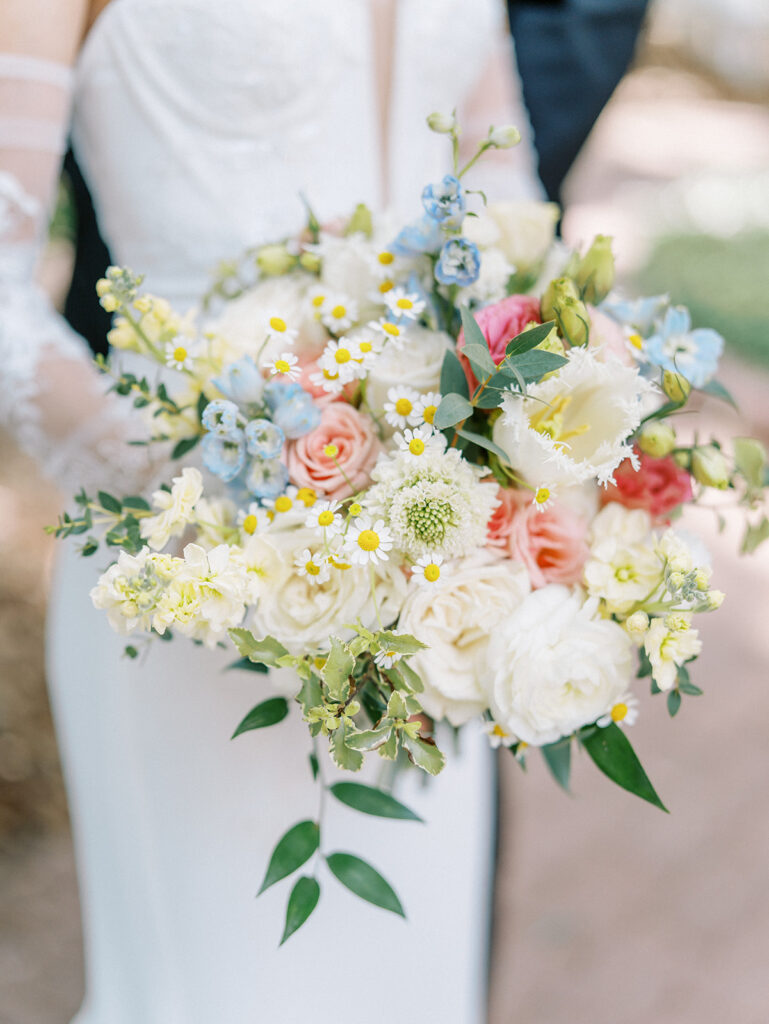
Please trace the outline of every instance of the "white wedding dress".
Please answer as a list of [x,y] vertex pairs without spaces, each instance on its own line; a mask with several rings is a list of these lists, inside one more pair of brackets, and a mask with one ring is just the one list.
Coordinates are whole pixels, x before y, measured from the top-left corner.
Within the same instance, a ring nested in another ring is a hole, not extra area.
[[[237,722],[271,690],[262,675],[221,671],[230,658],[184,642],[156,643],[143,662],[122,658],[124,643],[91,606],[87,593],[105,559],[79,560],[70,541],[59,558],[50,605],[48,671],[71,807],[86,939],[86,996],[77,1024],[384,1024],[393,1020],[477,1024],[484,1020],[494,854],[495,791],[492,761],[484,735],[468,727],[444,774],[428,786],[413,772],[399,782],[398,795],[425,818],[427,825],[373,819],[339,805],[327,807],[325,847],[362,854],[393,883],[407,911],[407,922],[356,899],[321,868],[322,896],[313,918],[279,950],[289,882],[254,900],[273,844],[290,825],[317,812],[317,792],[308,769],[306,729],[296,712],[279,726],[228,740]],[[31,283],[33,257],[68,120],[70,92],[72,139],[114,259],[146,274],[146,286],[184,311],[200,296],[216,261],[296,229],[302,220],[301,191],[325,220],[361,201],[415,217],[422,186],[447,172],[447,141],[423,128],[427,112],[457,108],[471,121],[527,124],[515,84],[499,73],[512,67],[500,5],[494,0],[404,0],[396,4],[342,0],[113,0],[94,24],[74,70],[19,54],[0,56],[0,229],[0,414],[66,488],[108,482],[125,492],[142,479],[143,466],[122,442],[129,431],[118,403],[100,397],[104,384],[90,371],[83,345],[52,312]],[[529,142],[511,160],[488,165],[483,180],[507,197],[538,197]]]

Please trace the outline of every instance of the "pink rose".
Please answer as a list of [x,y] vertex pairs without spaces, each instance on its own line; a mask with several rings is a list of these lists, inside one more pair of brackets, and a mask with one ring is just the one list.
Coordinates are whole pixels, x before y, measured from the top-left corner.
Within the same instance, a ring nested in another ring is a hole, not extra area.
[[[514,337],[523,331],[529,322],[541,323],[539,298],[527,295],[512,295],[497,303],[485,307],[475,312],[474,316],[488,344],[492,358],[497,365],[504,357],[507,344]],[[457,351],[468,379],[471,391],[478,383],[468,361],[461,353],[465,343],[464,332],[460,331],[457,343]]]
[[528,571],[532,587],[536,589],[549,583],[572,584],[581,580],[584,563],[588,557],[587,534],[587,523],[579,514],[566,506],[555,502],[543,510],[539,510],[532,504],[530,494],[526,494],[524,504],[522,492],[518,510],[513,517],[509,539],[509,552],[511,557],[523,563]]
[[[288,443],[286,461],[292,482],[300,487],[309,487],[333,499],[344,498],[367,486],[370,481],[369,474],[382,448],[377,436],[373,420],[345,402],[333,402],[323,407],[319,427],[300,439]],[[327,445],[334,445],[338,451],[333,458],[324,453]]]
[[498,553],[506,558],[509,552],[509,541],[513,517],[519,506],[518,493],[509,488],[500,487],[496,483],[488,485],[498,486],[497,495],[498,503],[491,515],[488,523],[486,547]]
[[301,373],[298,381],[302,388],[311,395],[316,405],[323,407],[333,402],[351,398],[355,390],[356,382],[350,382],[341,394],[330,393],[321,386],[312,382],[311,377],[320,371],[317,359],[311,356],[304,356],[299,354],[298,361]]
[[655,458],[635,450],[640,462],[639,470],[635,471],[629,459],[624,460],[615,472],[615,484],[606,488],[602,496],[602,504],[615,501],[630,509],[646,509],[655,521],[666,521],[671,511],[679,505],[692,499],[692,489],[690,476],[685,470],[678,466],[672,457]]

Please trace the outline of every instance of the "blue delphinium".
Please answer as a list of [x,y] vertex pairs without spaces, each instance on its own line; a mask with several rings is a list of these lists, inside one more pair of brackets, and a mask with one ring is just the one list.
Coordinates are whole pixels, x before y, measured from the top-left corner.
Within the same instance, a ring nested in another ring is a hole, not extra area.
[[221,375],[212,381],[221,392],[228,398],[239,405],[247,406],[258,403],[261,399],[265,384],[262,373],[251,356],[245,356],[225,367]]
[[703,387],[716,373],[724,344],[722,336],[712,329],[706,328],[691,329],[691,320],[689,312],[685,307],[672,307],[667,310],[664,318],[655,331],[645,342],[643,351],[648,361],[664,369],[679,372],[695,387]]
[[417,256],[426,253],[437,253],[441,247],[443,236],[439,222],[424,213],[421,218],[403,228],[389,246],[390,251],[398,255],[409,257]]
[[301,395],[296,395],[278,406],[273,413],[273,422],[284,434],[286,438],[293,440],[303,436],[313,430],[319,425],[321,417],[321,411],[306,392],[302,391]]
[[269,420],[259,418],[251,421],[246,425],[244,432],[247,451],[251,454],[261,459],[271,460],[279,456],[285,442],[285,436],[282,430]]
[[251,464],[246,475],[246,485],[250,493],[258,499],[267,500],[277,498],[285,489],[289,480],[289,476],[287,468],[281,460],[276,458],[272,460],[254,460]]
[[602,303],[599,308],[617,322],[635,330],[644,338],[653,332],[655,321],[662,315],[669,303],[669,298],[666,294],[644,298],[628,299],[609,298]]
[[203,426],[213,434],[223,437],[238,434],[238,408],[233,402],[225,400],[213,400],[206,405],[201,418]]
[[462,186],[458,179],[452,175],[446,175],[440,182],[426,185],[422,193],[422,203],[427,215],[434,220],[441,222],[449,220],[459,221],[465,211],[465,198]]
[[277,377],[273,377],[265,383],[263,397],[270,411],[274,413],[279,406],[290,399],[299,396],[307,394],[298,382],[289,380],[284,380]]
[[245,461],[245,443],[242,431],[238,431],[226,436],[214,433],[210,433],[204,436],[200,445],[201,455],[203,463],[210,472],[225,482],[233,480],[243,468]]
[[478,278],[480,271],[480,254],[476,245],[465,238],[459,237],[448,240],[442,247],[438,261],[435,268],[435,277],[439,283],[446,285],[456,284],[463,287],[474,283]]

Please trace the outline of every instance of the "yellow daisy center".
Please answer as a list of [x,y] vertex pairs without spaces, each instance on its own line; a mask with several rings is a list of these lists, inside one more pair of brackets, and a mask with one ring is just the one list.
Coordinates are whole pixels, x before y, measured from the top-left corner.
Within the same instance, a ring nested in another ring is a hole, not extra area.
[[550,496],[550,490],[546,487],[541,487],[536,490],[535,496],[535,502],[538,504],[545,504],[549,500]]
[[435,563],[429,563],[424,570],[424,578],[430,582],[436,582],[440,576],[440,567]]
[[330,557],[329,563],[335,568],[342,571],[351,569],[351,564],[337,561]]
[[323,510],[318,517],[318,524],[322,527],[327,527],[333,524],[334,516],[332,512],[328,510]]
[[326,369],[323,369],[323,375],[324,379],[329,380],[337,380],[340,374],[337,373],[333,373]]
[[351,352],[345,348],[338,348],[334,354],[334,358],[337,364],[343,364],[349,361],[352,357]]
[[331,313],[332,317],[336,319],[341,319],[345,317],[347,313],[346,307],[342,304],[338,304],[332,308]]
[[349,507],[348,511],[351,516],[355,517],[361,514],[362,510],[362,506],[357,502],[353,502]]
[[393,337],[398,337],[401,332],[397,325],[390,322],[385,322],[382,324],[382,328],[385,333]]
[[188,353],[187,349],[182,346],[177,346],[173,351],[173,358],[175,362],[182,363],[187,359]]
[[274,507],[275,511],[281,513],[289,511],[293,506],[293,501],[288,495],[282,495],[275,500]]
[[492,735],[496,737],[503,738],[507,737],[508,734],[505,731],[499,724],[495,724],[492,730]]
[[297,500],[301,501],[306,507],[310,507],[315,501],[317,496],[315,491],[312,488],[305,487],[298,489],[297,496]]
[[437,406],[433,405],[429,405],[424,408],[422,415],[425,422],[429,424],[433,424],[434,418],[437,410]]
[[413,301],[405,297],[401,297],[395,303],[398,309],[408,310],[413,309],[414,304]]
[[258,523],[256,515],[250,514],[245,517],[242,525],[244,531],[250,535],[254,533],[257,527]]
[[318,670],[322,669],[325,665],[327,658],[324,656],[315,656],[313,660],[314,665]]
[[631,345],[637,349],[642,349],[643,345],[643,339],[638,333],[634,333],[630,335],[628,339]]
[[362,341],[359,345],[360,352],[365,354],[370,353],[373,349],[373,344],[369,341]]
[[284,374],[290,372],[291,367],[288,361],[283,359],[278,359],[275,363],[275,369],[280,373]]
[[378,260],[381,265],[386,266],[391,265],[394,261],[395,257],[391,252],[387,251],[383,251],[378,254]]
[[424,453],[425,449],[424,441],[419,438],[414,438],[409,442],[408,449],[412,455],[418,456]]
[[386,279],[381,282],[379,286],[379,290],[381,294],[385,294],[393,289],[394,285],[393,281],[389,279]]
[[312,298],[311,302],[314,308],[320,308],[323,304],[325,300],[325,296],[321,295],[317,295]]
[[274,331],[282,333],[286,331],[287,327],[286,323],[282,318],[278,317],[271,317],[269,321],[269,325]]
[[338,455],[339,449],[335,444],[327,444],[324,448],[324,455],[329,458],[334,458]]
[[625,719],[629,710],[625,703],[620,702],[612,707],[611,712],[611,717],[614,722],[619,722]]
[[371,552],[377,549],[380,544],[380,539],[378,534],[372,530],[369,529],[361,531],[358,537],[358,546],[364,551]]
[[320,571],[320,568],[314,561],[310,560],[305,563],[305,570],[308,575],[315,576],[319,575]]
[[412,412],[413,406],[412,402],[406,398],[400,398],[395,403],[395,411],[402,416],[407,416]]

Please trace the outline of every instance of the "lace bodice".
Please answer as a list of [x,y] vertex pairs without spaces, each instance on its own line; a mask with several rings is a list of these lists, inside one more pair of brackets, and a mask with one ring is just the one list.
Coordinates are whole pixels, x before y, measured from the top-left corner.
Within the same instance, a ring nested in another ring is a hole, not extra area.
[[[361,200],[378,209],[386,204],[405,216],[417,214],[421,187],[446,171],[445,141],[424,129],[424,116],[432,110],[464,109],[470,128],[513,121],[526,131],[528,126],[512,69],[501,2],[490,0],[390,0],[393,49],[374,60],[383,22],[373,16],[372,0],[111,0],[92,28],[72,74],[62,66],[22,56],[0,58],[0,235],[6,239],[0,268],[5,308],[0,313],[0,422],[11,420],[25,445],[47,460],[61,463],[63,448],[93,452],[98,438],[120,435],[122,428],[108,426],[112,404],[94,400],[95,376],[84,369],[85,348],[50,310],[29,282],[32,253],[40,240],[67,126],[70,94],[72,142],[92,194],[102,231],[116,260],[146,274],[147,287],[183,309],[196,302],[218,260],[237,256],[244,248],[294,230],[303,218],[302,193],[325,220]],[[496,189],[510,196],[538,196],[531,146],[524,143],[496,172]],[[61,416],[62,380],[89,397]],[[391,86],[383,104],[381,70]]]

